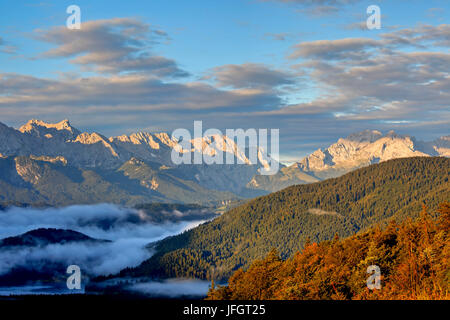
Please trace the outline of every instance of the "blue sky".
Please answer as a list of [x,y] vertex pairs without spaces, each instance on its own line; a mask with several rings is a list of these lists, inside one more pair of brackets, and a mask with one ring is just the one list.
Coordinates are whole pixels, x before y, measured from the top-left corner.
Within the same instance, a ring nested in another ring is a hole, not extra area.
[[[286,159],[295,159],[351,133],[365,129],[394,130],[423,139],[430,139],[449,134],[449,31],[450,3],[445,0],[396,0],[386,1],[340,0],[322,0],[132,1],[18,1],[0,1],[0,121],[16,128],[32,117],[54,122],[68,117],[73,125],[81,129],[115,135],[143,130],[168,132],[179,127],[192,128],[193,120],[204,120],[204,127],[231,128],[280,128],[282,156]],[[382,15],[380,31],[364,28],[367,7],[373,4],[380,6]],[[65,29],[67,7],[74,4],[81,8],[81,31]]]
[[[0,30],[6,30],[5,39],[9,35],[23,50],[23,54],[30,57],[50,46],[31,40],[25,35],[36,29],[43,29],[65,24],[68,15],[64,10],[73,3],[81,7],[83,21],[124,17],[135,17],[167,32],[173,39],[156,47],[155,51],[176,60],[192,73],[199,73],[218,65],[251,62],[267,63],[279,67],[285,67],[288,62],[284,59],[291,46],[300,41],[311,41],[319,39],[336,39],[350,37],[373,37],[384,31],[350,30],[344,27],[356,22],[364,22],[367,16],[365,9],[375,1],[361,1],[353,5],[344,7],[339,14],[317,16],[301,12],[302,7],[273,1],[243,0],[211,1],[173,1],[104,1],[70,1],[1,1],[0,10],[4,13],[0,22]],[[378,1],[384,17],[382,21],[383,29],[399,25],[413,28],[417,23],[432,24],[442,23],[450,17],[449,11],[437,12],[439,20],[430,13],[430,9],[449,7],[443,0],[426,1],[414,0]],[[0,60],[3,71],[42,75],[54,66],[52,61],[47,60],[36,63],[20,59],[13,62],[8,55],[1,55]],[[274,34],[286,34],[286,42],[272,38]],[[74,70],[69,64],[58,64],[66,70]]]

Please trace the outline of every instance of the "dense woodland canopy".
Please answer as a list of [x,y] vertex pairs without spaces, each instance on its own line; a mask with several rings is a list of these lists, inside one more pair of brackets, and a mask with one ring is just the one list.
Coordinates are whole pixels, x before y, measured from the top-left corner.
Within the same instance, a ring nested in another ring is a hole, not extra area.
[[394,218],[398,223],[409,217],[417,217],[424,203],[429,207],[431,216],[435,216],[438,203],[450,200],[450,184],[449,179],[450,159],[444,158],[418,157],[392,160],[357,170],[340,177],[312,184],[293,186],[272,194],[257,198],[229,211],[218,218],[180,235],[164,239],[153,245],[156,254],[136,268],[123,270],[121,276],[180,277],[190,277],[204,279],[226,280],[238,269],[247,269],[254,260],[264,258],[272,248],[276,249],[283,260],[289,258],[302,249],[308,241],[316,243],[332,239],[336,234],[341,238],[354,235],[376,225],[387,226]]
[[[240,269],[233,274],[227,286],[212,287],[208,294],[208,299],[241,299],[245,300],[262,299],[399,299],[450,299],[450,202],[442,203],[438,210],[440,214],[439,219],[432,219],[425,206],[419,218],[414,221],[410,218],[399,224],[392,221],[384,230],[376,227],[343,240],[337,238],[319,243],[308,243],[302,251],[297,253],[291,258],[283,261],[274,249],[264,259],[254,261],[247,271]],[[369,290],[366,284],[368,276],[366,268],[371,265],[380,266],[381,276],[381,289]]]

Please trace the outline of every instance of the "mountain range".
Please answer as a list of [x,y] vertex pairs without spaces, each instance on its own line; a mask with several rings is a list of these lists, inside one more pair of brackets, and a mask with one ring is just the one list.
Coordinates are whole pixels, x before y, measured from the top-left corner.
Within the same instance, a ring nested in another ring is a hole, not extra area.
[[435,215],[439,204],[450,200],[450,159],[445,157],[415,157],[389,160],[358,169],[337,178],[332,178],[316,183],[292,186],[271,194],[253,199],[242,205],[228,211],[217,218],[179,235],[168,237],[150,246],[157,253],[136,268],[128,268],[121,272],[120,277],[153,277],[158,278],[187,277],[206,279],[227,280],[233,272],[241,268],[247,269],[253,260],[265,257],[272,249],[276,249],[283,259],[289,258],[308,243],[318,243],[338,237],[343,238],[371,228],[388,226],[392,221],[398,222],[417,217],[423,205],[427,206],[431,215]]
[[174,165],[171,160],[171,154],[177,142],[164,132],[158,133],[139,132],[134,134],[108,137],[96,132],[82,132],[65,120],[58,123],[49,123],[34,119],[17,129],[0,124],[0,202],[51,205],[108,202],[130,205],[152,202],[171,202],[217,204],[258,196],[282,189],[290,185],[316,182],[331,177],[336,177],[357,168],[395,158],[418,156],[450,156],[450,135],[431,142],[416,141],[413,137],[398,135],[392,131],[384,135],[378,131],[365,131],[340,139],[334,144],[325,149],[320,149],[290,166],[281,165],[278,174],[270,176],[260,175],[258,169],[266,163],[259,151],[257,164],[249,161],[248,150],[241,150],[233,140],[225,136],[204,137],[198,145],[191,139],[191,153],[200,152],[213,154],[219,149],[224,152],[232,150],[232,156],[246,164],[240,165],[188,165]]
[[273,176],[265,176],[257,175],[253,177],[248,186],[257,189],[265,190],[271,192],[280,190],[288,186],[296,184],[315,182],[329,178],[336,177],[356,169],[362,167],[393,159],[422,156],[441,156],[450,157],[450,136],[445,136],[430,142],[417,141],[414,137],[398,135],[393,130],[384,135],[380,131],[374,130],[366,130],[361,132],[349,135],[347,138],[342,138],[327,148],[323,149],[319,149],[301,160],[288,167],[282,168],[278,174]]

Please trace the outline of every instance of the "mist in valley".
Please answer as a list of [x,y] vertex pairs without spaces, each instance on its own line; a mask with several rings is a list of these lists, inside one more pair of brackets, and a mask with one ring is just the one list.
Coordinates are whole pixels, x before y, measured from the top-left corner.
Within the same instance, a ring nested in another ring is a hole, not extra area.
[[[5,277],[12,271],[19,268],[39,272],[53,266],[63,267],[74,264],[80,266],[85,279],[98,276],[115,274],[127,267],[134,267],[150,257],[153,253],[146,245],[172,235],[178,234],[202,223],[207,220],[194,220],[165,221],[157,224],[149,218],[148,213],[137,209],[123,207],[111,204],[98,204],[96,205],[77,205],[60,208],[26,208],[12,207],[0,212],[0,239],[20,235],[29,231],[41,228],[67,229],[79,232],[92,238],[107,241],[55,243],[45,244],[33,247],[23,246],[0,248],[0,277]],[[156,295],[164,293],[170,296],[195,295],[206,293],[208,287],[206,283],[195,281],[173,281],[168,281],[140,283],[125,288],[131,292],[138,292],[143,294]],[[0,287],[0,295],[14,294],[55,293],[68,293],[60,284],[43,284],[38,281],[17,286]],[[57,269],[55,277],[63,280],[69,276],[61,269]],[[177,211],[170,213],[183,217],[183,212]]]

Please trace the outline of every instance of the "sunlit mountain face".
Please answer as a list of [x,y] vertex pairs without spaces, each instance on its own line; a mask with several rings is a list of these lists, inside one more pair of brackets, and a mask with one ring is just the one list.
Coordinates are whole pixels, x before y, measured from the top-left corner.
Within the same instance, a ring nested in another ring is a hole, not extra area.
[[[11,289],[11,294],[41,294],[72,293],[66,286],[67,275],[66,270],[70,265],[78,265],[84,273],[84,283],[82,290],[74,293],[86,292],[84,287],[95,277],[118,273],[124,268],[138,265],[155,252],[147,246],[154,242],[189,229],[212,218],[216,215],[209,209],[197,206],[179,205],[152,205],[142,206],[138,209],[122,207],[110,204],[98,204],[96,205],[80,205],[57,208],[27,208],[10,207],[0,211],[0,284],[4,293]],[[131,292],[138,291],[130,288]]]
[[[338,176],[363,166],[398,158],[421,156],[450,156],[449,136],[445,136],[428,142],[418,141],[415,137],[397,134],[392,130],[384,134],[376,130],[367,130],[341,138],[327,148],[320,148],[309,155],[288,166],[279,163],[279,171],[271,175],[264,175],[260,170],[269,164],[261,151],[255,152],[256,158],[252,160],[250,151],[241,147],[231,138],[224,135],[214,135],[191,139],[183,152],[194,158],[199,154],[204,157],[222,154],[223,159],[232,158],[235,164],[193,164],[177,164],[173,162],[172,156],[179,146],[178,141],[166,133],[154,133],[142,132],[108,138],[100,133],[81,132],[66,120],[56,123],[48,123],[38,120],[31,120],[17,130],[0,123],[0,149],[3,171],[0,178],[5,184],[3,194],[11,202],[57,205],[106,202],[127,205],[134,205],[146,202],[178,202],[216,205],[246,199],[276,191],[291,185],[317,182],[324,179]],[[5,195],[15,188],[24,192],[14,191],[9,197]],[[109,188],[110,192],[104,193],[105,188]]]
[[[2,99],[0,103],[2,122],[18,129],[31,118],[56,123],[67,118],[82,132],[99,132],[105,137],[118,137],[138,132],[172,132],[178,128],[192,129],[193,120],[203,120],[204,129],[265,128],[280,128],[280,147],[281,161],[299,160],[319,147],[323,148],[348,135],[369,129],[414,136],[420,141],[429,141],[448,134],[448,4],[443,0],[415,1],[405,16],[405,4],[400,0],[377,4],[365,0],[339,1],[246,1],[234,0],[219,4],[205,1],[186,3],[182,1],[143,3],[133,0],[124,5],[82,0],[75,4],[80,12],[80,29],[76,29],[76,12],[54,1],[23,7],[24,2],[2,3],[0,9],[8,13],[0,23],[0,54]],[[79,142],[101,140],[100,136],[81,136]],[[380,17],[373,16],[378,11],[368,10],[371,5],[378,5]]]

